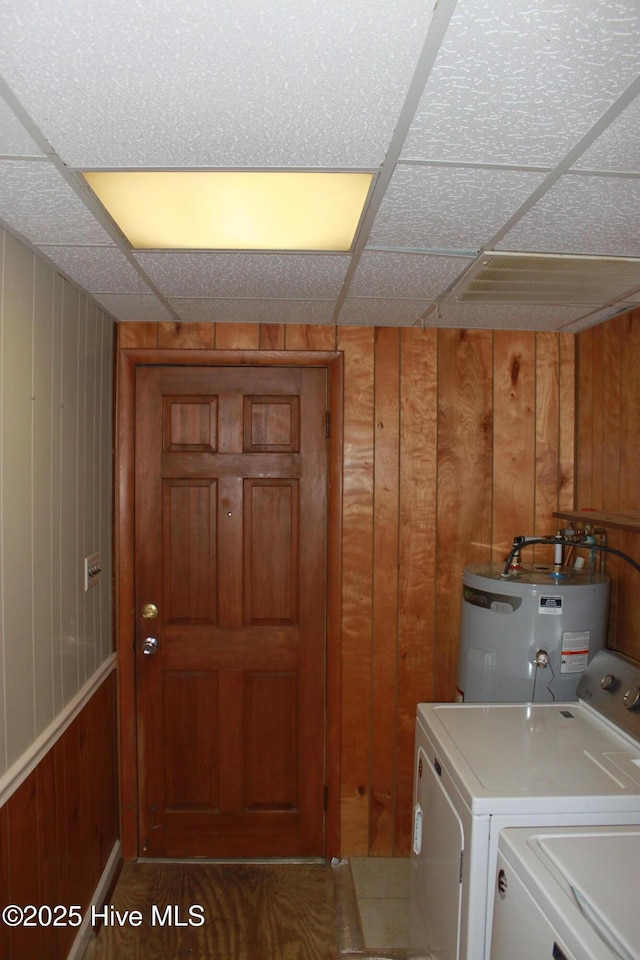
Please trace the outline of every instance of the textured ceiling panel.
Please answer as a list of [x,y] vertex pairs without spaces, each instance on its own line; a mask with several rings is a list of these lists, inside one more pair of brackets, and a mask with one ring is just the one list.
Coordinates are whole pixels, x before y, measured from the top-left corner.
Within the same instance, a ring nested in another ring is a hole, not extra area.
[[138,253],[134,256],[165,297],[228,297],[277,299],[282,298],[313,299],[338,297],[350,261],[348,256],[303,254],[204,253]]
[[[169,3],[145,0],[34,0],[27,5],[5,4],[0,12],[0,60],[5,79],[67,164],[74,166],[319,166],[376,166],[382,162],[420,52],[434,4],[416,0],[300,0],[276,4],[253,0],[225,4],[202,0],[185,0],[174,10]],[[24,30],[24,14],[28,12],[29,28]]]
[[563,176],[496,246],[503,250],[576,253],[621,257],[640,257],[640,179],[571,175]]
[[406,299],[423,299],[432,300],[444,292],[449,285],[458,277],[472,261],[464,258],[395,253],[383,251],[365,251],[360,259],[359,264],[349,288],[349,297],[397,298]]
[[116,317],[121,321],[147,321],[156,322],[173,320],[172,315],[155,295],[139,294],[93,294],[94,298],[107,312]]
[[453,302],[444,302],[426,317],[426,326],[465,327],[477,328],[555,330],[564,325],[576,321],[585,315],[585,307],[536,306],[535,319],[532,323],[532,311],[528,305],[516,304],[457,303]]
[[372,299],[368,298],[351,298],[346,300],[339,317],[339,323],[344,325],[397,326],[412,326],[419,322],[420,317],[429,305],[429,300]]
[[43,156],[41,151],[4,100],[0,96],[0,156]]
[[117,248],[58,246],[41,246],[42,252],[69,277],[90,293],[150,293],[149,289],[140,276],[127,259]]
[[42,243],[85,243],[109,245],[114,242],[92,216],[86,207],[53,166],[47,161],[0,160],[0,218],[36,245]]
[[455,167],[438,167],[399,165],[396,169],[370,235],[370,245],[408,247],[419,249],[476,250],[486,246],[505,220],[513,214],[541,181],[544,175],[540,173]]
[[451,23],[403,149],[403,157],[436,160],[467,161],[537,165],[556,164],[635,78],[640,60],[640,7],[637,0],[578,0],[517,0],[459,0]]
[[185,299],[170,299],[170,304],[182,322],[262,323],[267,324],[290,323],[328,324],[332,322],[335,305],[333,301],[273,300],[261,300],[239,299],[235,300],[205,299]]
[[584,316],[574,323],[567,323],[560,328],[564,332],[576,333],[602,322],[610,319],[620,313],[623,313],[635,307],[636,303],[624,301],[614,306],[607,307],[601,310],[597,310]]
[[[640,0],[282,0],[9,0],[0,12],[0,221],[53,259],[65,275],[96,296],[117,320],[172,319],[236,322],[411,325],[421,321],[460,326],[578,330],[640,301],[640,294],[620,288],[622,300],[612,301],[609,275],[596,284],[590,275],[587,313],[573,313],[542,299],[525,305],[517,282],[507,294],[511,304],[457,303],[453,286],[488,248],[502,253],[640,257]],[[124,167],[131,169],[354,169],[377,174],[352,253],[140,251],[137,258],[87,189],[78,168]]]
[[640,139],[637,134],[640,127],[640,100],[635,99],[631,104],[581,156],[574,166],[579,169],[640,173]]

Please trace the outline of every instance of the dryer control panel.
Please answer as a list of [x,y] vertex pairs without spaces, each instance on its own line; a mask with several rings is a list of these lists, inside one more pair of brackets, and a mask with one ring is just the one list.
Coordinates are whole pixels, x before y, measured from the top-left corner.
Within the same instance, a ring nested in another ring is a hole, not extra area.
[[579,682],[577,688],[578,698],[600,713],[603,717],[616,725],[626,734],[640,743],[640,664],[620,654],[610,650],[601,650],[593,658]]

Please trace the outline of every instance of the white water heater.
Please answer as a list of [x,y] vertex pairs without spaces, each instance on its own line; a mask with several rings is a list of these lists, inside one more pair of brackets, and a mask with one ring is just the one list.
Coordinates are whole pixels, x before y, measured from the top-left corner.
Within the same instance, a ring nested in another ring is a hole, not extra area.
[[596,651],[606,646],[610,587],[609,578],[598,572],[565,568],[559,570],[538,564],[524,565],[516,572],[503,577],[504,563],[465,566],[463,578],[457,688],[458,699],[467,702],[516,702],[577,700],[576,686],[588,663]]

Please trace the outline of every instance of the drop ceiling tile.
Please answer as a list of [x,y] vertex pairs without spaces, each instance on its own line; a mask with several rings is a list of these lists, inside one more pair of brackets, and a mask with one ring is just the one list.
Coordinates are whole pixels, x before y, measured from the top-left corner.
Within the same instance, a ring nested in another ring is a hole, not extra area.
[[122,252],[116,248],[80,246],[55,246],[41,245],[39,249],[65,274],[90,294],[117,293],[126,293],[147,294],[151,292],[141,277]]
[[149,321],[156,322],[173,320],[173,316],[156,296],[147,294],[92,294],[93,298],[110,314],[119,321]]
[[580,318],[585,312],[585,306],[564,307],[532,305],[443,302],[425,318],[426,327],[441,327],[509,329],[555,330]]
[[419,254],[407,254],[384,251],[365,251],[362,255],[348,291],[350,297],[358,297],[420,299],[434,300],[471,264],[471,259],[459,257],[432,256]]
[[588,130],[634,79],[640,59],[640,9],[636,0],[603,3],[599,0],[500,0],[459,0],[402,152],[404,158],[527,165],[555,165]]
[[403,299],[347,298],[339,315],[338,322],[342,325],[395,326],[409,326],[419,323],[419,319],[429,305],[429,301],[425,299]]
[[37,145],[24,128],[4,99],[0,97],[0,156],[44,156]]
[[[637,213],[640,209],[640,179],[631,178],[586,176],[567,174],[558,181],[504,237],[497,245],[497,249],[516,251],[558,252],[629,257],[640,257],[640,236]],[[636,211],[636,216],[629,216],[629,211]]]
[[33,0],[26,17],[20,4],[4,4],[0,16],[0,58],[4,77],[67,164],[74,166],[378,166],[383,160],[419,56],[435,4],[417,0],[304,0],[282,4],[251,0],[238,3],[213,3],[209,0],[189,0],[180,6],[137,0],[112,0],[108,3],[71,3],[67,0]]
[[596,325],[635,308],[636,304],[629,302],[621,302],[584,315],[572,323],[568,323],[561,328],[562,332],[577,333],[588,328]]
[[640,127],[640,97],[636,97],[617,119],[606,128],[605,132],[598,137],[590,148],[583,153],[574,166],[575,169],[588,169],[602,171],[635,172],[640,174],[640,139],[637,132]]
[[59,244],[67,243],[98,244],[110,245],[113,241],[58,172],[48,161],[32,160],[0,160],[0,218],[34,244],[46,243]]
[[165,297],[213,297],[217,299],[229,297],[280,299],[320,299],[338,297],[350,262],[350,256],[334,255],[301,254],[178,252],[135,253],[136,259]]
[[502,225],[521,205],[542,180],[542,173],[488,169],[410,165],[399,165],[396,169],[371,231],[368,245],[428,249],[476,251],[487,244]]
[[326,324],[332,323],[335,301],[271,300],[190,298],[172,298],[168,301],[182,322],[218,322],[274,324],[283,323]]

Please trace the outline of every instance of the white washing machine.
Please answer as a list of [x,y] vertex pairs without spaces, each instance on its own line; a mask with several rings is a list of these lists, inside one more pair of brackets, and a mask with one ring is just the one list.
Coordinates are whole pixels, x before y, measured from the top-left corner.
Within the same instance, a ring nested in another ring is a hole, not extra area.
[[494,884],[500,831],[510,827],[541,827],[607,825],[640,825],[640,666],[612,651],[598,651],[580,680],[577,701],[558,703],[484,704],[418,704],[416,727],[413,845],[411,868],[410,957],[436,960],[488,960],[490,953]]
[[560,960],[637,960],[640,949],[640,908],[637,877],[640,860],[640,828],[610,826],[539,829],[509,828],[503,831],[499,840],[492,931],[491,960],[539,960],[544,957]]

